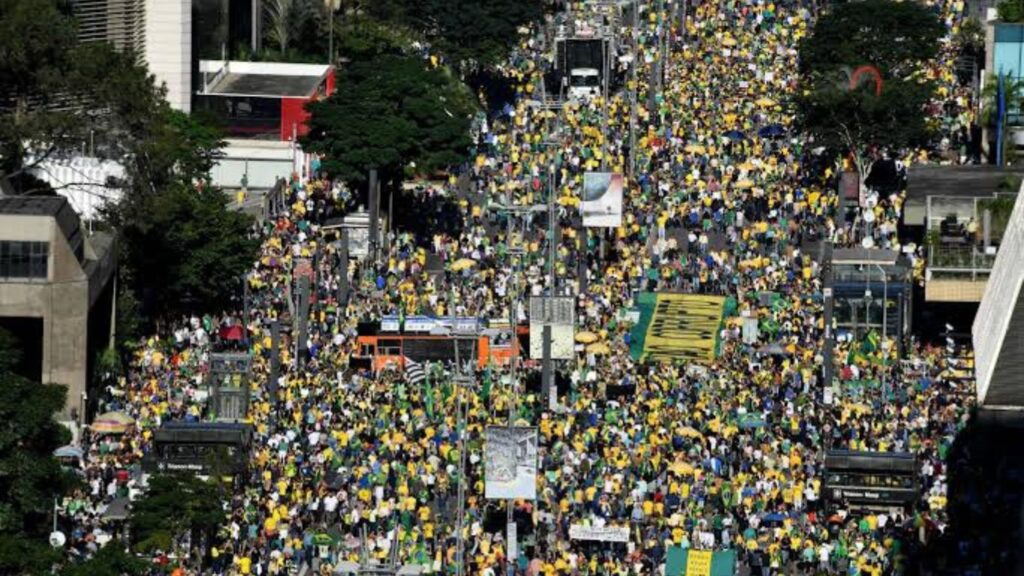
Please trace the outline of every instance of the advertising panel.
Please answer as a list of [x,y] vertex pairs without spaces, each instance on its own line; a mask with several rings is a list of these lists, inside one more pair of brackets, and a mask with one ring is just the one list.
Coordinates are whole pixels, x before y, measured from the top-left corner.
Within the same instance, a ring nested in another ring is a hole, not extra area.
[[619,227],[622,223],[624,178],[620,173],[589,172],[584,174],[583,195],[581,208],[584,227]]
[[536,427],[509,427],[491,426],[486,429],[485,460],[485,496],[489,499],[536,499],[536,477],[538,465],[538,436]]
[[575,298],[571,296],[558,296],[554,297],[530,297],[530,359],[543,359],[543,333],[545,325],[551,325],[551,355],[553,359],[562,360],[574,358],[574,316]]

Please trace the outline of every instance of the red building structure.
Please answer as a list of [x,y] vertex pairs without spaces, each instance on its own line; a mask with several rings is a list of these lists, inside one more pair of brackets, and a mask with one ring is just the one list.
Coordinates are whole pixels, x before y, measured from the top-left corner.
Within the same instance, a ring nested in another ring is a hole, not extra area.
[[307,103],[329,96],[335,89],[335,69],[328,65],[232,61],[202,60],[199,64],[201,79],[199,91],[196,95],[194,109],[208,112],[221,120],[229,137],[268,140],[291,141],[307,133],[309,113],[304,109]]

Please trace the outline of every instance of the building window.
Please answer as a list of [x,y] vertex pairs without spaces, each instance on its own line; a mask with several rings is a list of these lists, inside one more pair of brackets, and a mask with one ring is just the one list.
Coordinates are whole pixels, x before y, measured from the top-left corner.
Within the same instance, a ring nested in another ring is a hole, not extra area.
[[7,241],[0,241],[0,278],[11,279],[48,279],[48,265],[49,247],[47,242]]

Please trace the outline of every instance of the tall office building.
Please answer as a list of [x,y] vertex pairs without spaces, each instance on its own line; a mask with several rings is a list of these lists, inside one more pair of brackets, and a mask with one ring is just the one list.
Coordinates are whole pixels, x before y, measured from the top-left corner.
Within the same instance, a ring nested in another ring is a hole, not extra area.
[[1024,266],[1020,265],[1024,257],[1024,202],[1021,198],[1024,193],[1022,185],[1009,220],[973,326],[973,342],[975,353],[975,370],[978,404],[984,407],[1024,410],[1024,292]]
[[72,0],[70,4],[73,13],[77,19],[79,40],[83,42],[109,42],[119,49],[124,50],[128,49],[140,52],[145,43],[145,0]]
[[191,112],[191,97],[193,90],[193,13],[192,0],[143,0],[145,4],[145,17],[146,43],[144,49],[145,60],[151,73],[156,77],[158,83],[163,83],[167,90],[167,99],[171,106],[185,112]]
[[246,52],[250,54],[258,49],[261,1],[257,0],[70,0],[70,7],[78,22],[80,42],[109,42],[118,49],[134,51],[160,83],[166,86],[168,102],[175,108],[187,112],[192,109],[192,96],[198,87],[198,60],[229,60]]

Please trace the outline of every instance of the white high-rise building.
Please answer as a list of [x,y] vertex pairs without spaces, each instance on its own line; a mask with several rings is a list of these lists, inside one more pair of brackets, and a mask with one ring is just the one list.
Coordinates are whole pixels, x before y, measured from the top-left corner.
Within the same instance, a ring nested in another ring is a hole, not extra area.
[[985,407],[1024,410],[1024,326],[1024,298],[1021,291],[1024,286],[1024,268],[1021,264],[1024,253],[1024,188],[1022,185],[1008,223],[972,329],[975,355],[975,373],[978,403]]
[[[219,58],[228,47],[228,24],[233,8],[243,16],[234,18],[235,34],[241,34],[243,27],[247,41],[254,14],[258,22],[258,1],[245,0],[72,0],[71,6],[78,23],[78,34],[80,42],[109,42],[120,50],[131,50],[146,64],[158,83],[166,86],[168,102],[176,109],[189,112],[192,106],[193,77],[200,54],[196,54],[194,24],[203,26],[203,49]],[[194,10],[216,21],[195,21]],[[255,42],[256,36],[254,31],[252,37]]]
[[165,85],[167,92],[167,99],[172,107],[188,113],[191,109],[192,75],[192,0],[145,0],[145,46],[143,51],[145,60],[151,73],[155,76],[158,83]]

